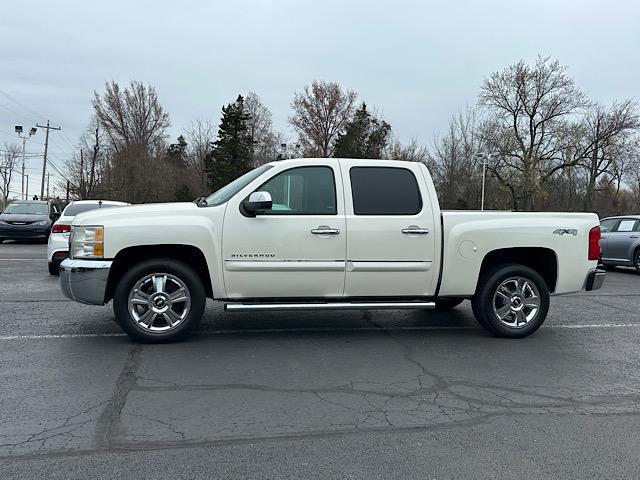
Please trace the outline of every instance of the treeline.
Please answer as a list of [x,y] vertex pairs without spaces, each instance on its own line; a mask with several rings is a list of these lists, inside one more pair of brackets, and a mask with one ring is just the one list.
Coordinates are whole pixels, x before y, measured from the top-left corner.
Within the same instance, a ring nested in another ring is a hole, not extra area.
[[[81,152],[67,163],[73,195],[80,198],[103,198],[123,200],[135,203],[186,200],[210,193],[257,165],[284,158],[309,157],[381,158],[425,162],[431,170],[444,209],[477,209],[480,205],[482,163],[486,161],[486,208],[528,210],[595,211],[602,215],[640,211],[640,121],[636,104],[630,98],[604,106],[589,99],[559,62],[541,57],[531,66],[521,61],[489,76],[481,84],[477,105],[452,117],[448,130],[426,146],[414,141],[404,144],[393,138],[392,126],[354,92],[332,82],[314,82],[293,95],[289,123],[296,137],[292,139],[273,129],[271,113],[255,93],[240,95],[222,108],[220,120],[200,119],[193,121],[173,143],[168,140],[169,116],[162,106],[153,87],[135,81],[123,88],[115,82],[107,83],[103,92],[94,94],[92,119],[81,139]],[[477,156],[484,152],[484,161]]]

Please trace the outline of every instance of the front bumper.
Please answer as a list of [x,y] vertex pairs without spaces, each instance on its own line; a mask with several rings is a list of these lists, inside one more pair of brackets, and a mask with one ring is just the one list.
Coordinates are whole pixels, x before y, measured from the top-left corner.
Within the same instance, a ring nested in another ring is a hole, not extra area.
[[62,291],[67,298],[86,304],[99,305],[104,305],[105,301],[107,281],[112,263],[110,260],[92,260],[66,259],[60,265],[60,284]]
[[0,228],[0,238],[20,240],[21,239],[43,239],[49,237],[49,226],[35,225],[21,225],[17,226],[13,225],[3,224]]
[[590,272],[587,277],[585,286],[585,290],[589,291],[599,289],[601,288],[604,282],[606,275],[606,271],[602,269],[597,269]]

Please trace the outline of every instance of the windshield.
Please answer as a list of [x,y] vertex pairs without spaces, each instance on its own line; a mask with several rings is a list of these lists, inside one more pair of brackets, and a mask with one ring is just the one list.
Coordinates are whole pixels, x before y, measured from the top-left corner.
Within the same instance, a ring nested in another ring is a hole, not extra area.
[[215,192],[205,199],[207,206],[215,206],[220,205],[226,202],[238,192],[252,181],[272,167],[271,165],[263,165],[246,173]]
[[102,204],[101,206],[97,203],[79,204],[73,203],[66,207],[62,214],[65,216],[75,216],[81,213],[99,208],[103,209],[107,208],[118,207],[124,206],[125,205],[111,204]]
[[49,213],[48,205],[45,203],[12,203],[6,207],[3,213],[8,214],[27,214],[44,215],[48,215]]

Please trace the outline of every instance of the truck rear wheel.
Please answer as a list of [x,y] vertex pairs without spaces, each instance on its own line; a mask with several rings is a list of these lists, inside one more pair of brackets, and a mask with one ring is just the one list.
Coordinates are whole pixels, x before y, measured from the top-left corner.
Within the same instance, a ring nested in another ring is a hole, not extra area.
[[150,259],[137,264],[120,279],[114,293],[113,308],[117,323],[135,341],[146,343],[166,343],[182,339],[197,325],[203,314],[206,298],[204,287],[200,278],[190,267],[181,262],[171,259]]
[[515,264],[496,266],[481,276],[478,289],[472,300],[474,314],[480,324],[495,336],[509,338],[520,338],[528,336],[534,332],[542,325],[546,318],[549,306],[549,290],[543,278],[534,270],[526,266]]

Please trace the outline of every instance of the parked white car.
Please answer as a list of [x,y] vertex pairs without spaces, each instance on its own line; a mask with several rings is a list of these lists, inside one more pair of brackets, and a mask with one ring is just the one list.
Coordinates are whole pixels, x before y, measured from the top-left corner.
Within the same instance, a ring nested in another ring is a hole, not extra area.
[[123,202],[103,200],[80,200],[70,202],[65,208],[59,218],[53,225],[48,239],[47,256],[49,273],[56,276],[59,272],[59,266],[62,261],[68,257],[69,243],[69,238],[72,221],[77,214],[96,209],[103,208],[119,207],[129,205],[129,203]]
[[606,273],[598,268],[600,229],[597,215],[586,213],[528,213],[461,211],[441,212],[432,180],[425,164],[398,161],[335,159],[279,160],[256,168],[197,203],[155,204],[83,213],[73,220],[70,244],[70,257],[61,264],[60,286],[67,297],[84,303],[102,305],[112,300],[116,321],[135,341],[166,342],[181,338],[197,324],[203,313],[206,297],[226,302],[227,311],[430,308],[449,309],[470,298],[477,321],[494,335],[505,337],[525,337],[539,328],[547,316],[550,295],[600,288]]

